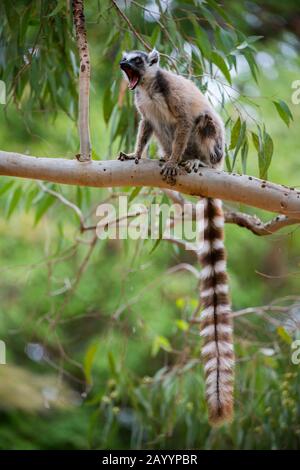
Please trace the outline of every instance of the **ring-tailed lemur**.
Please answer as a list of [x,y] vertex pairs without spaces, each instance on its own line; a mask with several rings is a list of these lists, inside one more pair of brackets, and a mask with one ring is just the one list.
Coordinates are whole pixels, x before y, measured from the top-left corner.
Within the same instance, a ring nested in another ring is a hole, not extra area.
[[[119,160],[135,159],[136,164],[144,154],[152,134],[156,137],[163,153],[162,177],[172,184],[178,173],[180,164],[187,172],[198,171],[199,167],[206,166],[219,169],[223,168],[225,137],[224,126],[222,120],[193,82],[159,67],[159,55],[155,49],[149,54],[139,51],[124,53],[120,66],[131,90],[135,90],[135,104],[141,116],[135,150],[132,154],[120,153]],[[226,257],[223,240],[224,232],[224,218],[221,200],[206,198],[204,202],[204,242],[200,257],[203,268],[201,272],[201,297],[203,306],[201,332],[204,339],[202,354],[206,378],[206,394],[208,403],[210,423],[218,424],[231,419],[233,404],[233,375],[234,361],[230,301],[228,295],[228,283],[226,271]]]

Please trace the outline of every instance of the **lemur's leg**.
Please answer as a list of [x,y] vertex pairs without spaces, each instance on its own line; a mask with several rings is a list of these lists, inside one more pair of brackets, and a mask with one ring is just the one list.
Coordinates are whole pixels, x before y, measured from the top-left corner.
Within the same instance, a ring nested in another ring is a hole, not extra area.
[[223,133],[219,123],[207,112],[200,115],[197,121],[197,125],[201,139],[201,149],[206,158],[208,163],[213,166],[218,165],[221,161],[223,157]]
[[191,128],[190,121],[184,117],[180,117],[182,118],[178,118],[178,123],[174,135],[174,140],[173,140],[171,156],[162,167],[161,173],[164,180],[166,180],[170,184],[175,184],[178,171],[178,166],[180,162],[188,143],[189,138],[191,133]]
[[149,121],[146,120],[142,118],[139,124],[135,150],[132,154],[127,154],[120,152],[118,159],[122,161],[129,160],[135,160],[135,163],[138,163],[150,139],[153,132],[153,129]]

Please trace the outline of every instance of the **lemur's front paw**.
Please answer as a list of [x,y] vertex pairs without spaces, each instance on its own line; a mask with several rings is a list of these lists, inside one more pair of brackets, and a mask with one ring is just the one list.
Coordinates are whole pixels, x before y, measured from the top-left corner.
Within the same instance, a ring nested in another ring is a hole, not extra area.
[[185,169],[187,173],[191,173],[193,170],[196,174],[198,172],[201,167],[207,167],[208,165],[198,159],[190,159],[192,160],[187,160],[187,161],[182,163],[183,168]]
[[122,161],[131,160],[135,160],[136,165],[139,161],[141,157],[138,155],[134,153],[128,154],[123,153],[125,152],[120,152],[118,159],[118,160]]
[[176,162],[172,161],[168,161],[163,164],[160,174],[162,175],[162,179],[168,183],[169,184],[174,185],[176,182],[176,177],[178,174],[179,170],[178,165]]
[[219,163],[221,160],[223,156],[222,150],[220,146],[217,144],[216,144],[213,151],[210,155],[210,160],[213,165]]

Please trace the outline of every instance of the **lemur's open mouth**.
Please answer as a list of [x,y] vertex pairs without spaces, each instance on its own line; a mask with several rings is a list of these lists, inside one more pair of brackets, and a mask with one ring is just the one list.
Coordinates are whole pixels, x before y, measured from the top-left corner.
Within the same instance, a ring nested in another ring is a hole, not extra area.
[[126,73],[128,80],[129,81],[128,86],[130,90],[134,90],[135,88],[138,84],[140,79],[140,75],[139,72],[134,69],[131,65],[127,64],[121,64],[121,69]]

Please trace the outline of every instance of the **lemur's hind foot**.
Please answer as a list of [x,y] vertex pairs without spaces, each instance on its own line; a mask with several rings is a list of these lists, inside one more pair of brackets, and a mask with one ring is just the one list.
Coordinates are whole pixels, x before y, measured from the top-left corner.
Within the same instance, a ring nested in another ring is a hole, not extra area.
[[202,151],[205,155],[208,161],[213,167],[221,162],[223,158],[222,131],[217,121],[208,113],[204,113],[203,115],[199,116],[197,123],[202,145]]
[[212,153],[210,153],[210,160],[213,166],[214,165],[215,165],[221,161],[223,157],[223,154],[222,149],[219,143],[217,141],[214,147]]
[[201,133],[204,138],[210,137],[214,137],[216,135],[217,131],[215,123],[212,117],[207,113],[203,113],[198,117],[197,122],[198,127]]
[[123,161],[131,160],[135,160],[135,162],[137,165],[141,157],[135,154],[136,153],[128,154],[123,153],[125,152],[120,152],[118,159],[118,160]]
[[198,159],[192,159],[190,160],[185,161],[187,162],[182,162],[181,165],[185,170],[187,173],[191,173],[193,170],[196,174],[198,172],[200,168],[207,167],[208,167],[208,165],[202,161]]

